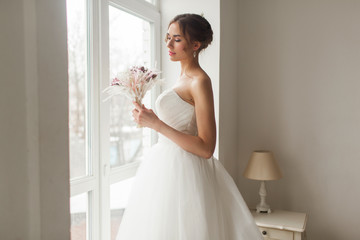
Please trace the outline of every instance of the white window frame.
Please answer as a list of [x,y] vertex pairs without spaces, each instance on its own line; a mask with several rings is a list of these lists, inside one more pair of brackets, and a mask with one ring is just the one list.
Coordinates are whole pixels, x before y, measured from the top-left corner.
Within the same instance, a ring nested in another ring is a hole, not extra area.
[[[102,89],[106,88],[109,83],[109,18],[108,12],[109,4],[150,22],[151,23],[152,41],[151,58],[152,66],[156,62],[157,66],[161,66],[160,57],[161,34],[160,31],[160,15],[157,0],[154,5],[143,0],[87,0],[88,6],[89,36],[89,50],[90,56],[88,60],[89,72],[88,80],[91,84],[89,103],[91,107],[88,113],[91,125],[88,131],[90,137],[90,145],[86,149],[90,149],[91,163],[88,167],[89,176],[71,180],[71,196],[91,192],[88,199],[89,213],[87,224],[89,230],[87,239],[95,240],[99,239],[106,240],[110,240],[110,185],[134,176],[139,165],[138,162],[118,167],[111,169],[109,151],[110,146],[109,137],[109,115],[110,108],[109,103],[103,103]],[[152,104],[154,107],[155,99],[159,92],[159,87],[153,90],[152,99]],[[152,136],[152,143],[156,142],[157,136],[153,131]]]

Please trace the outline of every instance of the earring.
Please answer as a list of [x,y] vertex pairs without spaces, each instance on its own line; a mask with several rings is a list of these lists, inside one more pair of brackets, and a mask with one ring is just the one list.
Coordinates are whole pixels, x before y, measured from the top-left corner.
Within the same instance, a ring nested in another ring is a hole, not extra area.
[[197,54],[195,50],[193,53],[193,57],[196,58],[196,54]]

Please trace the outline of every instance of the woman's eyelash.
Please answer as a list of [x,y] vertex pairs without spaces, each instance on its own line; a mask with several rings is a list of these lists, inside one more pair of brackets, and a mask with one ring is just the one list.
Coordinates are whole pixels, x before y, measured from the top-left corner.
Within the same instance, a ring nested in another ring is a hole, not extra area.
[[[177,42],[181,42],[181,39],[176,39],[173,41]],[[169,36],[168,35],[166,39],[168,40],[171,40],[171,37]]]

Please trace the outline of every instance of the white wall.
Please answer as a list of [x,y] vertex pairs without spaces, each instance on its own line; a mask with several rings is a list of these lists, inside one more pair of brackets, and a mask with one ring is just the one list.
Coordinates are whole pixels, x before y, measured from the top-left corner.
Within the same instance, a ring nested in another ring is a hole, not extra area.
[[52,0],[36,0],[37,55],[38,86],[39,108],[39,148],[40,170],[40,190],[41,212],[41,239],[63,240],[70,238],[70,220],[69,199],[70,195],[69,186],[69,164],[68,129],[68,89],[67,44],[66,7],[66,1]]
[[28,193],[27,170],[26,153],[27,155],[26,142],[26,111],[25,76],[24,45],[23,41],[24,35],[24,18],[22,14],[22,1],[0,1],[0,28],[1,32],[0,39],[0,71],[1,75],[0,98],[0,159],[1,163],[0,168],[0,239],[26,239],[28,232]]
[[238,175],[238,155],[237,151],[238,147],[238,110],[237,106],[238,98],[238,56],[237,52],[238,46],[238,0],[220,0],[220,40],[219,71],[220,72],[219,77],[220,78],[218,87],[219,95],[219,120],[218,124],[219,130],[219,137],[218,141],[219,149],[219,158],[227,170],[236,182]]
[[[239,176],[241,176],[251,152],[256,149],[268,149],[273,150],[284,175],[283,179],[268,183],[268,201],[273,207],[309,213],[308,229],[308,239],[347,240],[358,239],[360,189],[357,185],[360,181],[360,156],[359,152],[360,142],[360,46],[360,33],[359,29],[360,15],[360,2],[348,0],[291,1],[285,0],[264,1],[260,0],[241,0],[239,7],[239,153],[240,160]],[[260,183],[239,177],[239,187],[250,206],[255,206],[259,200],[257,192]]]
[[70,239],[68,151],[67,102],[67,66],[65,1],[27,0],[0,1],[0,46],[1,50],[0,63],[1,77],[0,100],[0,158],[1,162],[0,173],[0,239],[20,239],[24,240],[55,239]]

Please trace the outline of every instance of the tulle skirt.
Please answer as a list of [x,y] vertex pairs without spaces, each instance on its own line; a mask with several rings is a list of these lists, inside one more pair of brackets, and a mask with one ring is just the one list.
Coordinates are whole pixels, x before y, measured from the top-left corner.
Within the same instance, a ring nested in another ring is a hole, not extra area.
[[116,240],[258,240],[263,239],[248,208],[231,177],[216,158],[205,159],[187,152],[169,140],[162,138],[149,152],[139,167],[129,201]]

